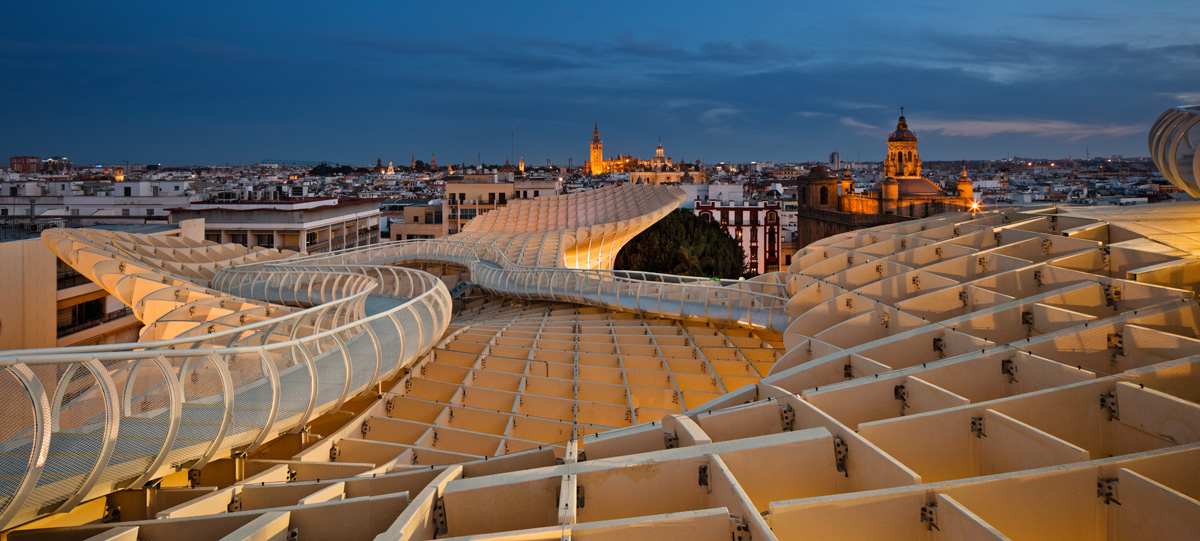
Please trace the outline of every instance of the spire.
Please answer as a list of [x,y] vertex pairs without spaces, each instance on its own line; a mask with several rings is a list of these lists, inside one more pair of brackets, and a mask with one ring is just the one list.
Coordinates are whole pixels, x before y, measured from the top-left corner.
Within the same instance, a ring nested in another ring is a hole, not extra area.
[[598,122],[597,122],[594,127],[593,142],[598,142],[600,141],[598,131]]

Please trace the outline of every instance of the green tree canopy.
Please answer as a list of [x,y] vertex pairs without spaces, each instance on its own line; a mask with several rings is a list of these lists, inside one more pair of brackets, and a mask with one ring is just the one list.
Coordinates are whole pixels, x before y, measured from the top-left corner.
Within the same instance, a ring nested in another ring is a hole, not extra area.
[[621,270],[632,270],[668,274],[736,279],[746,274],[744,251],[739,244],[715,222],[696,215],[688,210],[678,208],[637,236],[624,246],[615,259],[614,268]]

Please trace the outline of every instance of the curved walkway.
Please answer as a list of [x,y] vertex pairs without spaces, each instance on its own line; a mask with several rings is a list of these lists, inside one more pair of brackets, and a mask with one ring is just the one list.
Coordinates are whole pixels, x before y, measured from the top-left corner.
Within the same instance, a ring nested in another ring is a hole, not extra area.
[[[106,237],[95,231],[56,230],[45,234],[47,243],[65,261],[130,306],[146,325],[139,343],[7,352],[0,358],[0,394],[11,399],[0,422],[0,530],[51,513],[67,512],[83,501],[185,469],[199,469],[215,457],[250,452],[279,435],[302,431],[309,421],[390,378],[425,354],[448,328],[452,301],[444,284],[431,274],[395,266],[405,262],[432,261],[464,265],[481,288],[502,296],[577,303],[671,318],[702,319],[781,331],[788,326],[786,286],[768,281],[723,281],[635,272],[520,266],[492,245],[453,240],[400,242],[298,258],[271,251],[253,251],[178,239],[149,251],[135,246],[146,239]],[[178,261],[216,254],[190,268]],[[210,270],[231,263],[237,264],[213,274]]]

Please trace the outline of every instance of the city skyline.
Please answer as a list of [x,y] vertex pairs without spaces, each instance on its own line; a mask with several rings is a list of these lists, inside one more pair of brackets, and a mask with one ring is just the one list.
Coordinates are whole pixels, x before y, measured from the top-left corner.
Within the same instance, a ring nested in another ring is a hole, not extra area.
[[0,63],[9,77],[0,94],[10,106],[0,151],[13,155],[66,155],[78,163],[250,164],[266,159],[322,160],[358,164],[438,157],[439,163],[500,163],[523,156],[530,165],[586,161],[592,123],[598,122],[609,152],[650,158],[658,138],[677,161],[819,161],[837,150],[845,161],[880,161],[887,153],[879,138],[891,130],[902,105],[928,160],[999,159],[1011,155],[1053,158],[1114,155],[1145,156],[1147,127],[1164,107],[1200,100],[1200,40],[1187,30],[1200,21],[1200,8],[1173,1],[1134,6],[1113,2],[855,8],[761,4],[749,7],[717,4],[609,5],[603,15],[594,7],[549,4],[518,9],[481,3],[460,4],[454,14],[434,6],[375,5],[359,11],[329,11],[308,3],[267,6],[216,4],[138,8],[62,2],[9,7],[9,20],[27,21],[0,38]]

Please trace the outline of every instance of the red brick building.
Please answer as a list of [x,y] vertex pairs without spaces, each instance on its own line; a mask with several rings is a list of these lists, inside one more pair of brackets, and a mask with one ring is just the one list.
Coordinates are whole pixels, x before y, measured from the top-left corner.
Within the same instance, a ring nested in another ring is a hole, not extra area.
[[33,156],[17,156],[15,157],[10,157],[10,169],[16,172],[24,174],[35,174],[40,172],[40,168],[41,162],[40,158]]

